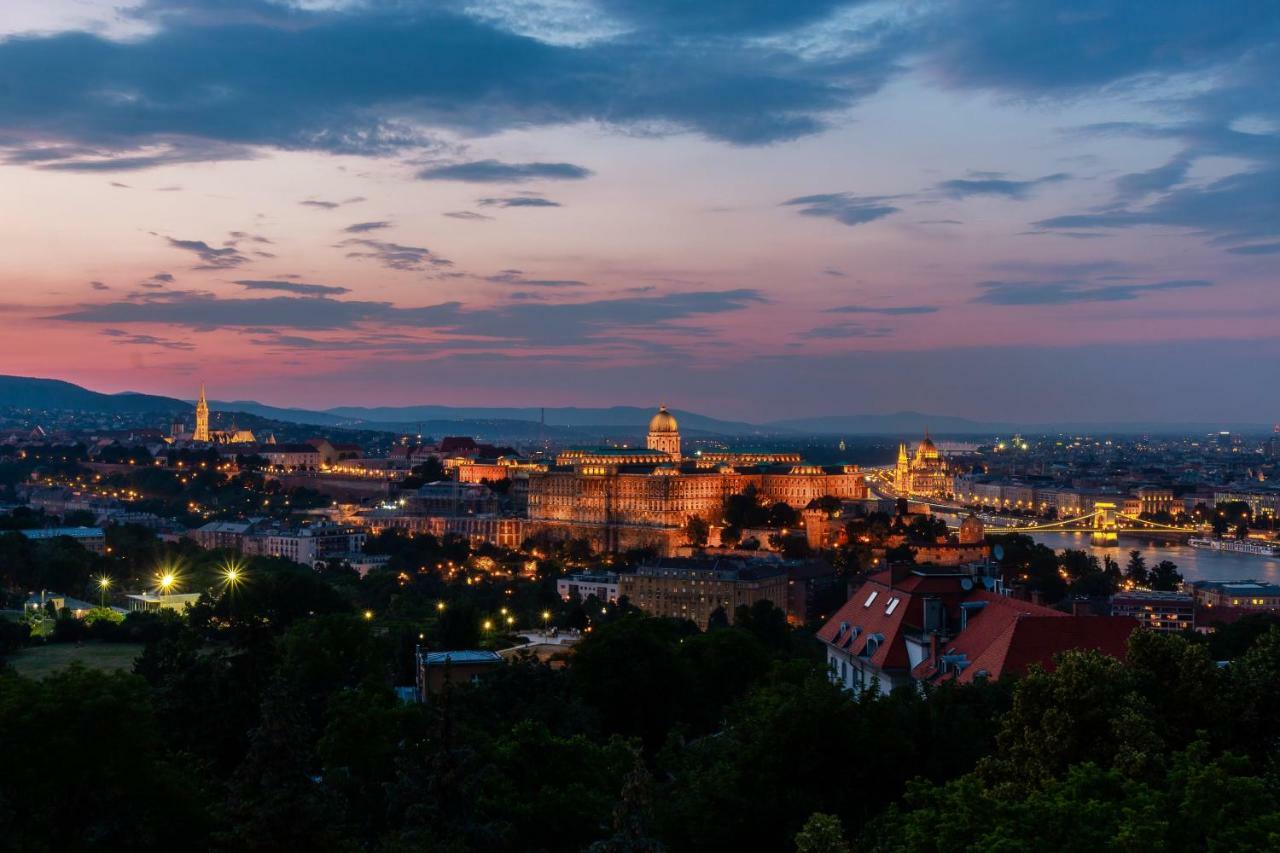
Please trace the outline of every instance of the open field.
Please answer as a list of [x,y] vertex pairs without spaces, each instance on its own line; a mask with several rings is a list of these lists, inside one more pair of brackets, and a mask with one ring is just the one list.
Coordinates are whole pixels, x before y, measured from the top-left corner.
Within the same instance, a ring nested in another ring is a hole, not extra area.
[[144,649],[143,644],[127,643],[104,643],[92,642],[78,646],[74,644],[61,644],[29,647],[9,657],[8,661],[19,674],[33,678],[42,678],[67,666],[73,662],[78,662],[87,667],[106,671],[115,670],[131,671],[134,660]]

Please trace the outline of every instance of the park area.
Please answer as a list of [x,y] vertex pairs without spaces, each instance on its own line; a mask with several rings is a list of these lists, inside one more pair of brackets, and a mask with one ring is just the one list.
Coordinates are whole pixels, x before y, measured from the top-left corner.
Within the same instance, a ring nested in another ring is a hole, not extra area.
[[143,650],[143,645],[135,643],[109,643],[92,642],[81,644],[63,643],[28,647],[9,656],[6,661],[21,675],[32,678],[41,678],[65,668],[72,663],[79,663],[87,668],[105,671],[121,670],[131,672],[134,661]]

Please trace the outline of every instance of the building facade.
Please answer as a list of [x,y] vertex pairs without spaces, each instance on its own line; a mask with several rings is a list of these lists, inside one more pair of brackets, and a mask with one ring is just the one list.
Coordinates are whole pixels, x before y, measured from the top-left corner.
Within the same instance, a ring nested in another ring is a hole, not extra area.
[[827,467],[803,464],[795,454],[709,454],[705,456],[683,457],[677,421],[664,407],[650,421],[645,450],[569,450],[558,454],[555,465],[528,471],[527,513],[532,528],[590,540],[599,551],[655,545],[666,552],[681,541],[682,530],[693,515],[712,523],[720,518],[727,498],[753,487],[763,504],[783,502],[798,510],[824,495],[844,500],[864,500],[868,494],[864,475],[858,466],[846,465]]
[[897,460],[894,471],[894,487],[898,494],[905,497],[945,497],[951,495],[952,479],[948,463],[927,433],[914,452],[909,454],[906,444],[900,444]]
[[722,607],[730,620],[738,606],[749,606],[766,599],[784,611],[788,607],[789,591],[787,572],[781,565],[766,562],[720,558],[706,559],[669,558],[638,567],[635,572],[619,575],[619,595],[651,615],[691,620],[705,631],[712,613]]

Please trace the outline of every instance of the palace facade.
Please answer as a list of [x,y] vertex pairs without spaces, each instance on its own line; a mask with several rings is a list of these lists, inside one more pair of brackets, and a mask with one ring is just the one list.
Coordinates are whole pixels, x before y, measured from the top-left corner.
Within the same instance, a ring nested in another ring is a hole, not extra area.
[[684,526],[693,515],[713,524],[720,519],[726,499],[753,486],[763,503],[783,502],[799,510],[814,500],[828,495],[843,500],[864,500],[868,494],[863,472],[855,465],[825,466],[807,465],[795,453],[720,453],[683,457],[677,420],[664,406],[650,421],[645,450],[567,450],[558,455],[553,466],[529,472],[528,515],[531,526],[590,540],[604,551],[655,545],[665,552],[682,542]]

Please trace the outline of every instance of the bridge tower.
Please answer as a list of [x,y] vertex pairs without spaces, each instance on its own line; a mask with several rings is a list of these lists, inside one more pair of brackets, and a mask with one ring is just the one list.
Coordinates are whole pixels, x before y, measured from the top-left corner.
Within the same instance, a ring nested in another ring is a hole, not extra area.
[[1118,546],[1118,535],[1117,508],[1114,502],[1097,502],[1094,507],[1093,529],[1091,535],[1091,544],[1098,546]]

